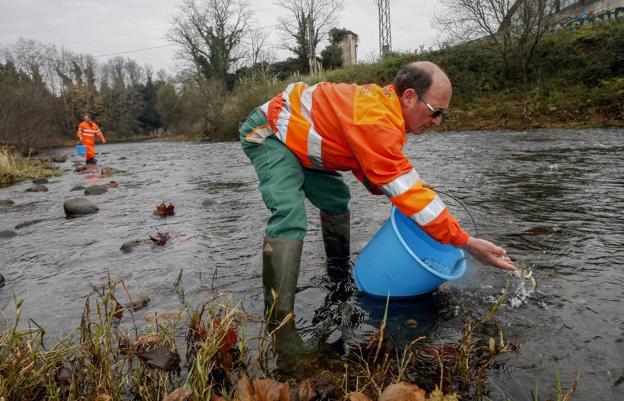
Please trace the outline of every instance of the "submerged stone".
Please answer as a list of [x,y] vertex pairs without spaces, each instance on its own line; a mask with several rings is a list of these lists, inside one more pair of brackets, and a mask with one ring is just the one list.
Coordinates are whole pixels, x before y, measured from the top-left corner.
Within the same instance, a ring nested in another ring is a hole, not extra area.
[[99,195],[104,193],[107,192],[107,187],[103,185],[92,185],[90,186],[85,188],[84,193],[86,195]]
[[32,183],[37,184],[47,184],[50,182],[45,178],[37,178],[32,180]]
[[11,238],[17,235],[17,232],[16,232],[12,230],[0,230],[0,239],[6,239]]
[[84,190],[85,188],[84,186],[80,185],[74,187],[69,191],[75,191]]
[[48,189],[45,185],[39,184],[27,189],[26,192],[47,192],[48,190]]
[[0,199],[0,207],[7,207],[15,204],[15,202],[13,200],[9,199]]
[[147,240],[132,240],[124,242],[120,248],[121,251],[125,253],[129,253],[139,246],[147,244]]
[[37,223],[43,221],[42,219],[37,219],[33,220],[27,220],[21,223],[17,224],[14,228],[16,229],[20,229]]
[[86,198],[72,198],[66,200],[63,205],[64,210],[66,215],[69,217],[80,215],[90,214],[95,213],[100,209]]

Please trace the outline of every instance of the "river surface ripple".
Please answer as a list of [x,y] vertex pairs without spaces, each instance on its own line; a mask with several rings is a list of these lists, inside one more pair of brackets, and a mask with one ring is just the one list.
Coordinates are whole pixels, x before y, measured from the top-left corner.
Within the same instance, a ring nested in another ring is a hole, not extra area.
[[[497,316],[510,339],[521,344],[519,350],[488,375],[515,400],[530,400],[530,389],[537,385],[542,396],[553,393],[558,371],[566,389],[580,371],[582,376],[574,400],[624,400],[624,218],[624,131],[616,129],[586,130],[535,130],[523,132],[459,132],[411,137],[405,149],[420,175],[430,184],[461,199],[477,221],[480,235],[507,248],[511,257],[529,264],[539,285],[533,292],[518,278],[472,261],[464,279],[444,285],[436,294],[416,301],[390,304],[389,326],[404,340],[425,334],[438,343],[457,341],[466,314],[483,315],[494,303],[509,278],[511,294]],[[0,199],[11,198],[16,205],[0,209],[0,230],[9,229],[27,220],[44,219],[37,223],[17,230],[18,236],[0,240],[0,270],[8,282],[0,291],[0,309],[3,314],[2,328],[14,315],[13,295],[25,299],[22,315],[47,328],[49,336],[62,336],[77,326],[84,302],[92,287],[105,283],[108,276],[124,279],[133,295],[148,295],[152,300],[144,311],[180,309],[182,305],[173,285],[181,270],[186,300],[196,305],[216,291],[231,293],[250,313],[262,314],[261,243],[267,213],[258,191],[256,175],[237,143],[156,142],[97,145],[99,164],[127,171],[105,178],[71,172],[71,159],[60,166],[69,170],[65,176],[52,178],[47,193],[24,193],[31,183],[24,183],[0,190]],[[384,302],[347,291],[348,297],[334,296],[327,279],[317,211],[308,203],[309,231],[305,242],[296,309],[299,327],[327,326],[354,343],[365,340],[383,317]],[[344,175],[352,190],[352,253],[359,252],[389,215],[390,203],[384,198],[370,195],[348,172]],[[102,195],[90,197],[100,208],[98,214],[66,220],[62,207],[64,199],[83,195],[69,190],[76,185],[103,184],[115,179],[120,186]],[[173,240],[165,247],[144,246],[126,255],[119,248],[127,240],[144,239],[159,232],[169,232]],[[469,232],[474,230],[467,214],[452,198],[440,195]],[[174,203],[176,215],[162,220],[151,213],[161,201]],[[72,152],[67,148],[50,151],[55,155]],[[416,320],[417,326],[404,324],[407,320]]]

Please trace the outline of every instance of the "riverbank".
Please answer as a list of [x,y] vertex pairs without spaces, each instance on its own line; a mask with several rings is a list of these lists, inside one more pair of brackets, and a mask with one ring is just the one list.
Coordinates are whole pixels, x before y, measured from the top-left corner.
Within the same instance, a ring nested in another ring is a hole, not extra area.
[[[490,391],[485,372],[493,366],[499,354],[513,352],[516,346],[507,340],[502,330],[488,338],[479,333],[493,327],[495,313],[504,301],[507,291],[503,292],[498,301],[483,318],[466,322],[458,343],[433,346],[426,337],[418,337],[402,348],[396,347],[384,331],[387,321],[359,347],[359,353],[344,356],[339,344],[320,344],[315,353],[294,355],[274,350],[275,341],[270,331],[262,317],[251,316],[232,303],[230,295],[216,294],[196,308],[188,305],[183,310],[150,312],[143,317],[148,324],[139,331],[141,320],[137,311],[149,303],[134,301],[124,281],[116,280],[101,288],[94,288],[86,301],[79,329],[53,346],[44,342],[46,331],[33,320],[30,329],[20,329],[22,299],[16,303],[15,324],[0,334],[0,398],[15,400],[55,400],[88,399],[107,401],[128,399],[178,401],[188,400],[279,401],[345,400],[354,401],[452,401],[483,396]],[[257,336],[244,335],[251,321],[259,322],[260,332]],[[557,399],[570,400],[578,382],[578,377],[568,391]],[[185,293],[180,282],[175,282],[176,291]],[[287,325],[292,316],[288,316],[280,326]]]
[[59,176],[63,174],[63,171],[47,161],[32,157],[25,157],[7,147],[0,147],[0,187],[9,186],[28,179],[47,178],[53,176]]

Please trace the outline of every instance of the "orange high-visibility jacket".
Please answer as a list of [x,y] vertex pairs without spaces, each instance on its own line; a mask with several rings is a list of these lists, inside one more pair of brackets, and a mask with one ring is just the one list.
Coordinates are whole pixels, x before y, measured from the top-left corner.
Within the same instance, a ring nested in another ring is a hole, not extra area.
[[469,237],[439,197],[433,190],[423,187],[423,182],[402,151],[407,139],[399,98],[393,86],[338,84],[323,82],[310,87],[304,83],[292,83],[281,93],[260,107],[264,112],[275,136],[295,154],[303,166],[308,168],[335,171],[351,170],[358,179],[373,193],[386,195],[401,212],[413,220],[432,237],[440,242],[460,246],[464,245]]
[[95,136],[97,135],[102,142],[105,139],[98,125],[94,121],[89,122],[83,121],[78,125],[77,135],[80,139],[83,145],[88,146],[94,146],[95,142]]

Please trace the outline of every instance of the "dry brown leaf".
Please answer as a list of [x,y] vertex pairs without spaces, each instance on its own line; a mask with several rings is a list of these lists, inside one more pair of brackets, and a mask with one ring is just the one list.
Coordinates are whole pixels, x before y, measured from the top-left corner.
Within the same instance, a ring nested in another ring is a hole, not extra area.
[[256,401],[289,401],[290,398],[288,385],[273,380],[265,379],[263,380],[255,380],[253,384],[254,394]]
[[94,401],[112,401],[112,399],[109,395],[105,394],[100,394],[95,397]]
[[426,401],[426,394],[424,390],[420,389],[417,385],[403,382],[399,383],[393,384],[385,388],[380,397],[378,401]]
[[237,383],[236,388],[236,392],[234,397],[234,401],[255,401],[253,395],[253,390],[246,375],[242,375]]
[[355,391],[357,392],[350,393],[348,397],[349,401],[371,401],[371,399],[363,393]]
[[295,401],[311,401],[316,398],[316,392],[313,383],[310,379],[306,379],[300,382],[295,391],[294,398],[295,396]]
[[170,216],[175,214],[174,208],[176,207],[171,203],[167,204],[166,204],[164,202],[157,206],[155,212],[154,210],[154,214],[161,217],[165,217]]
[[157,344],[159,340],[159,335],[155,333],[151,333],[153,334],[150,334],[138,337],[136,343],[137,348],[144,349],[149,347],[149,346]]
[[166,245],[169,239],[171,238],[169,233],[157,233],[156,237],[154,237],[150,236],[150,238],[153,242],[153,243],[157,245],[162,246]]
[[220,395],[216,394],[213,388],[213,391],[211,393],[211,397],[210,401],[226,401],[225,398]]
[[115,318],[120,319],[123,317],[123,313],[124,309],[122,305],[115,301],[115,309],[114,314],[113,314]]
[[186,389],[180,387],[175,390],[166,396],[163,401],[183,401],[188,397],[193,394],[192,390]]

